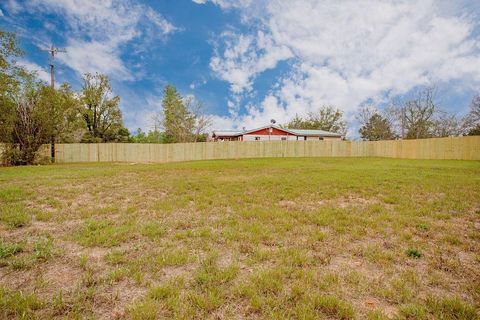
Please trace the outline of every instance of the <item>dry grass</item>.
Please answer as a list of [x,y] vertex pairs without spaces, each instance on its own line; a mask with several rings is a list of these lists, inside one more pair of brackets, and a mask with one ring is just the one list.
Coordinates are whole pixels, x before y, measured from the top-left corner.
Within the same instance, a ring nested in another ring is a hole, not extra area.
[[167,318],[258,319],[281,318],[306,319],[478,319],[480,304],[480,162],[370,159],[263,159],[257,160],[192,162],[160,165],[80,164],[0,169],[0,318],[122,318],[145,319]]

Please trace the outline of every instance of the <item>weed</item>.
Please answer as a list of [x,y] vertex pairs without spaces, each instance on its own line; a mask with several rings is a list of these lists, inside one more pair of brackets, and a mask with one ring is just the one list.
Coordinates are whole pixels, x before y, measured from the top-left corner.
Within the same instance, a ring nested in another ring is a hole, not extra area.
[[142,232],[141,230],[142,235],[147,237],[152,240],[157,239],[161,237],[166,233],[165,229],[162,225],[162,224],[155,222],[149,222],[151,223],[147,223],[142,226]]
[[23,227],[29,224],[31,219],[29,214],[25,210],[24,206],[20,204],[10,204],[5,206],[0,207],[0,220],[7,225],[12,228],[18,228]]
[[42,261],[46,261],[54,255],[53,244],[53,237],[49,235],[48,236],[44,236],[37,240],[34,244],[34,254],[35,258]]
[[0,239],[0,259],[3,259],[14,255],[23,251],[23,245],[19,243],[8,243],[6,242],[2,239]]
[[422,257],[422,253],[417,249],[408,249],[406,253],[407,255],[408,256],[412,258],[417,259]]
[[353,307],[349,304],[345,302],[338,299],[337,297],[333,296],[315,295],[312,299],[312,303],[315,310],[329,317],[334,317],[338,319],[354,319],[354,312]]
[[0,312],[1,318],[7,319],[16,317],[25,319],[33,317],[34,311],[39,309],[43,307],[43,303],[33,294],[26,294],[21,291],[17,291],[9,290],[3,287],[0,287]]
[[91,219],[86,221],[84,226],[76,233],[75,238],[79,243],[85,246],[98,246],[109,247],[116,246],[134,237],[134,226],[132,223],[116,224],[109,220],[104,219],[98,220],[93,220]]

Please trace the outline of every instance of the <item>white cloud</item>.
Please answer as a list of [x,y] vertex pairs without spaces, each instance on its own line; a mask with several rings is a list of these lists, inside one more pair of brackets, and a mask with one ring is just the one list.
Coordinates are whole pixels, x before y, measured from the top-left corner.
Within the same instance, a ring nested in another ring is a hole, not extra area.
[[50,83],[51,79],[50,77],[50,73],[43,68],[37,64],[26,60],[20,60],[16,63],[20,66],[31,72],[35,72],[38,78],[42,81],[46,83]]
[[480,83],[480,43],[478,25],[471,13],[465,12],[463,1],[455,4],[431,0],[419,1],[408,0],[390,1],[367,0],[334,1],[301,0],[295,1],[245,1],[211,0],[224,9],[236,8],[255,21],[248,26],[257,26],[253,33],[224,35],[225,49],[212,57],[211,68],[222,79],[230,83],[233,97],[253,89],[255,78],[262,72],[277,65],[281,61],[288,59],[295,61],[288,73],[276,81],[262,103],[257,108],[247,108],[247,114],[237,120],[242,124],[262,125],[272,117],[280,121],[295,114],[313,110],[324,104],[335,104],[348,113],[354,110],[367,99],[384,100],[393,95],[405,93],[417,86],[460,80],[477,87]]
[[92,73],[98,72],[99,73],[108,74],[116,79],[128,80],[132,80],[135,78],[125,66],[123,62],[116,52],[117,49],[107,44],[95,41],[85,41],[72,39],[68,41],[66,52],[58,55],[57,59],[71,68],[82,74],[87,72]]
[[143,5],[135,4],[128,0],[107,0],[103,1],[91,0],[31,0],[24,5],[23,10],[43,14],[51,11],[63,16],[68,28],[67,54],[57,56],[61,61],[79,73],[96,71],[106,73],[122,80],[135,78],[121,59],[122,46],[133,40],[140,39],[147,42],[158,38],[162,39],[178,29],[169,22],[161,15],[150,7]]
[[244,90],[249,91],[252,89],[252,81],[257,74],[269,69],[275,68],[278,62],[292,57],[292,53],[288,47],[283,45],[276,45],[270,36],[259,30],[255,35],[238,35],[230,33],[224,33],[222,37],[226,43],[224,51],[222,55],[217,54],[211,60],[210,66],[212,70],[216,72],[221,79],[228,81],[231,85],[231,91],[236,94],[242,93]]
[[7,0],[4,4],[6,10],[11,14],[15,14],[22,10],[20,4],[18,4],[16,0]]

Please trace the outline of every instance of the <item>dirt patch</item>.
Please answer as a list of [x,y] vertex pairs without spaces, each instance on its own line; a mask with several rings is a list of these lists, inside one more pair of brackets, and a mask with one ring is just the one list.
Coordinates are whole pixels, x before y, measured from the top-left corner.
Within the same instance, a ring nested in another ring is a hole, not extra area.
[[289,200],[282,200],[277,203],[278,206],[285,209],[294,211],[295,210],[303,210],[312,211],[318,208],[323,206],[330,207],[342,208],[357,207],[364,207],[375,204],[387,205],[375,198],[365,198],[354,195],[348,195],[330,199],[325,199],[313,201],[300,199],[295,201]]

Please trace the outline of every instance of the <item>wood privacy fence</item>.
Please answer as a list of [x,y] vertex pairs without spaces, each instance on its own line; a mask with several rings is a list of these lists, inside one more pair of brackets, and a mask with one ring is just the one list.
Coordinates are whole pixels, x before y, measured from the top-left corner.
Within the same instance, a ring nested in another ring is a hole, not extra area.
[[480,136],[473,136],[469,137],[456,137],[413,140],[367,141],[335,141],[331,140],[319,141],[287,141],[217,142],[166,144],[144,144],[122,143],[88,144],[56,144],[56,162],[62,163],[77,162],[169,162],[198,160],[221,159],[257,158],[270,157],[381,157],[415,159],[449,159],[480,160]]

